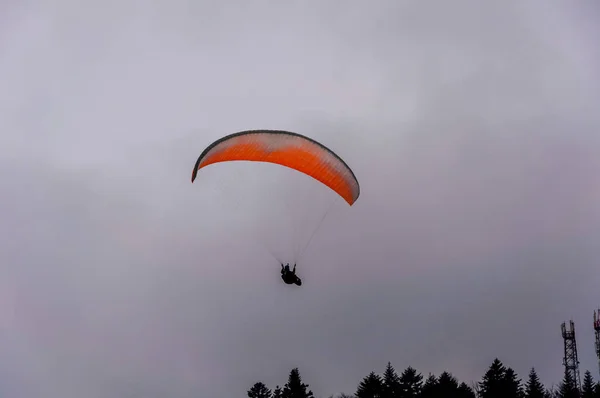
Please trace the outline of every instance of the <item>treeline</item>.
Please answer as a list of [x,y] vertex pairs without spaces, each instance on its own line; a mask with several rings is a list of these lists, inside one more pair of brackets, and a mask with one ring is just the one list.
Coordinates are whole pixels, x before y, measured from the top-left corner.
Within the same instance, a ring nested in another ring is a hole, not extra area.
[[[356,391],[352,394],[341,393],[328,398],[600,398],[600,382],[595,382],[590,372],[586,371],[583,378],[581,392],[577,389],[574,381],[568,372],[557,386],[544,387],[533,367],[528,374],[527,381],[523,382],[512,368],[505,366],[499,359],[495,359],[483,376],[481,381],[469,384],[460,381],[449,372],[445,371],[438,376],[431,374],[425,377],[414,368],[409,367],[399,374],[389,362],[381,375],[371,372],[358,383]],[[293,368],[290,373],[287,382],[281,388],[278,384],[272,391],[262,382],[257,382],[247,393],[248,398],[315,398],[308,384],[304,383],[297,368]]]

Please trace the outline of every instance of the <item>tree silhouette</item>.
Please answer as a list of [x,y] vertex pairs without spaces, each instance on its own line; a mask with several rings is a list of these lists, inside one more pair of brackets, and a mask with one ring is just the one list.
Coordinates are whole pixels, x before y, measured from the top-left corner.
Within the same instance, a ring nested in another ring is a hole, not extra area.
[[581,394],[581,398],[595,398],[596,391],[595,390],[595,384],[592,376],[590,371],[589,370],[585,372],[584,377]]
[[580,394],[576,387],[575,382],[572,378],[570,372],[565,372],[565,374],[562,382],[560,383],[557,395],[557,398],[579,398]]
[[270,389],[263,383],[262,382],[258,382],[253,385],[253,386],[247,393],[248,397],[251,398],[272,398],[272,394]]
[[457,398],[476,398],[476,395],[472,388],[467,385],[466,383],[462,382],[458,387],[456,395]]
[[381,398],[397,398],[401,397],[401,392],[400,381],[399,377],[394,368],[391,364],[389,361],[383,374],[382,385]]
[[529,375],[528,380],[525,386],[525,398],[546,398],[546,392],[543,385],[540,380],[535,370],[535,368],[531,368]]
[[423,376],[415,369],[409,366],[402,373],[399,379],[400,391],[399,397],[404,398],[411,398],[420,396],[423,384]]
[[355,394],[356,398],[381,398],[383,390],[383,381],[381,377],[373,372],[372,372],[363,379],[359,385]]
[[459,384],[458,381],[450,372],[445,371],[440,374],[437,381],[436,397],[455,397],[458,391]]
[[516,373],[511,367],[506,369],[502,383],[503,396],[507,398],[521,398],[524,396],[523,389],[521,382]]
[[494,360],[484,375],[482,380],[480,383],[480,398],[509,398],[503,394],[503,390],[506,372],[506,369],[502,363],[497,357]]
[[293,368],[289,375],[288,382],[284,386],[282,393],[282,398],[314,398],[312,391],[308,390],[309,385],[302,382],[301,376],[300,376],[298,368]]
[[437,396],[438,383],[437,379],[433,374],[429,374],[424,383],[421,390],[420,398],[436,398]]
[[[359,382],[355,394],[339,393],[328,398],[600,398],[600,382],[596,382],[589,371],[584,373],[582,390],[578,391],[570,373],[566,372],[561,382],[548,388],[544,387],[534,367],[530,367],[527,382],[523,385],[517,373],[510,367],[504,364],[496,357],[479,382],[473,382],[469,385],[463,381],[459,381],[450,371],[444,371],[437,377],[430,372],[426,378],[414,368],[409,366],[399,375],[389,361],[382,374],[371,372]],[[297,367],[290,371],[287,383],[281,388],[278,384],[272,392],[262,381],[256,382],[247,392],[248,398],[315,398],[308,384],[303,383]]]
[[550,386],[552,387],[546,389],[544,398],[555,398],[558,396],[558,392],[557,392],[555,387],[554,386]]

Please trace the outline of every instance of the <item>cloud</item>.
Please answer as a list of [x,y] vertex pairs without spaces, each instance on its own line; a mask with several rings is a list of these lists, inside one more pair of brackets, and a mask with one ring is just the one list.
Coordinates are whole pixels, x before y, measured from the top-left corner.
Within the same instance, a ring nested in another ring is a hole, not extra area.
[[[598,175],[598,62],[594,5],[565,8],[519,2],[490,5],[464,1],[428,6],[388,1],[366,7],[356,2],[318,4],[191,5],[180,2],[137,4],[120,1],[83,9],[64,2],[49,8],[35,2],[5,6],[9,19],[2,26],[0,121],[0,172],[2,178],[0,296],[0,390],[6,396],[123,396],[222,397],[242,394],[257,380],[281,385],[295,365],[318,395],[353,391],[361,377],[391,361],[398,369],[411,365],[424,373],[450,370],[463,380],[477,380],[496,355],[523,376],[534,365],[547,384],[561,378],[560,322],[575,319],[583,368],[596,369],[590,323],[599,279],[597,266],[600,217]],[[189,180],[194,160],[209,142],[231,132],[251,128],[282,128],[308,134],[334,149],[352,166],[361,182],[361,199],[351,208],[340,200],[328,211],[335,195],[303,175],[265,165],[224,165],[208,169],[193,185]],[[280,282],[275,257],[293,258],[316,230],[298,265],[305,286],[291,290]]]

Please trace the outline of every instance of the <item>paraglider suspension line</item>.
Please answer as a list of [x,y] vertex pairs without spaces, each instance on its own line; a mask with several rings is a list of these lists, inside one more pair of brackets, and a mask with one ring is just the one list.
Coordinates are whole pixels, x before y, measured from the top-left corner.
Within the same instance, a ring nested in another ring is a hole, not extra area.
[[333,207],[334,205],[338,200],[337,196],[331,203],[328,208],[326,212],[324,213],[316,227],[310,236],[307,242],[299,253],[298,258],[296,262],[299,262],[300,258],[304,253],[306,249],[307,249],[316,233],[320,228],[323,222]]

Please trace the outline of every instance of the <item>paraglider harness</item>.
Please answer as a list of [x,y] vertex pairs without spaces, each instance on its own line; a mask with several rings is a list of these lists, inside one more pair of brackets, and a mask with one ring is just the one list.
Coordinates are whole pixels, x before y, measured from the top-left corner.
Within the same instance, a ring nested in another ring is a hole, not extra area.
[[294,264],[294,266],[292,270],[290,270],[289,263],[284,266],[282,262],[281,267],[281,276],[285,284],[296,284],[297,286],[301,286],[302,282],[300,278],[296,275],[296,264]]

